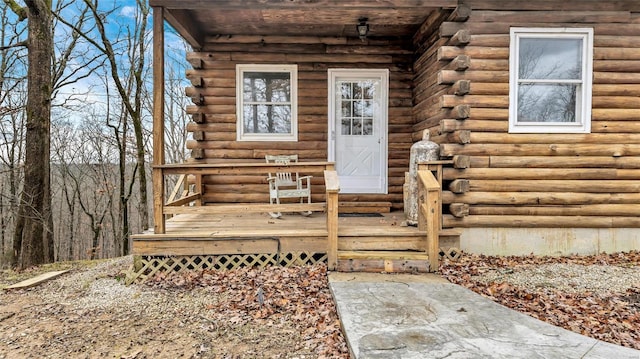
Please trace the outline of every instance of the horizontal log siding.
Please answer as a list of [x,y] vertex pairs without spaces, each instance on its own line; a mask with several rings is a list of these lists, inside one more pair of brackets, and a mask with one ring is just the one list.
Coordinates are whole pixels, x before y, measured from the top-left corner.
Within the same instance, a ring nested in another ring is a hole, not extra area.
[[[469,105],[471,115],[465,119],[442,118],[436,132],[446,134],[434,138],[441,146],[441,155],[445,157],[462,154],[471,156],[471,167],[464,170],[448,169],[444,171],[444,182],[467,180],[468,191],[459,194],[445,188],[443,199],[446,213],[450,204],[454,209],[468,204],[468,211],[452,211],[444,217],[444,225],[451,227],[594,227],[605,228],[640,227],[638,216],[640,205],[640,60],[640,6],[638,2],[607,2],[565,1],[511,1],[469,0],[464,2],[473,9],[467,22],[444,22],[440,28],[440,35],[449,36],[461,30],[468,30],[472,39],[467,46],[445,46],[440,49],[439,78],[450,85],[462,79],[470,82],[468,95],[460,96],[445,93],[438,104],[445,106]],[[594,73],[591,134],[508,134],[509,30],[511,26],[526,27],[594,27]],[[443,68],[443,64],[461,55],[470,57],[470,65],[466,71],[455,71]],[[463,136],[452,136],[458,131],[469,131]]]
[[[194,67],[186,73],[194,86],[186,89],[186,93],[195,102],[186,109],[196,120],[188,125],[187,129],[195,138],[187,143],[187,147],[192,150],[192,157],[202,157],[196,161],[204,162],[237,161],[264,161],[265,154],[299,154],[301,161],[327,161],[327,70],[331,68],[366,68],[390,70],[389,93],[389,156],[389,195],[341,195],[339,200],[351,202],[390,202],[394,208],[402,208],[402,186],[408,165],[412,128],[412,102],[413,58],[410,41],[373,39],[364,45],[359,39],[329,38],[289,37],[265,38],[244,36],[210,38],[202,52],[191,53],[187,56]],[[298,64],[298,142],[236,142],[236,64]],[[204,179],[205,188],[204,197],[205,202],[268,202],[268,187],[264,176],[244,176],[236,178],[221,178],[212,176]],[[313,201],[324,201],[323,179],[313,178]]]

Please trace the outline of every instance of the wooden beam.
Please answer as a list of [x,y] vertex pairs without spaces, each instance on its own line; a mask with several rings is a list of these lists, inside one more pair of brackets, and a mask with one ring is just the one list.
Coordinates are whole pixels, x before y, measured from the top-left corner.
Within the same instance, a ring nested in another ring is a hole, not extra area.
[[219,214],[242,213],[280,212],[304,212],[308,211],[323,212],[327,208],[325,203],[317,202],[319,203],[307,203],[275,204],[241,204],[219,205],[193,206],[172,206],[168,204],[164,208],[163,212],[166,214]]
[[467,216],[470,212],[470,208],[468,204],[462,203],[453,203],[449,205],[449,210],[451,214],[452,215],[457,218],[461,218]]
[[[175,30],[191,45],[193,49],[201,49],[204,44],[204,36],[201,32],[195,25],[193,19],[184,12],[179,12],[168,10],[164,10],[164,17]],[[168,9],[165,5],[164,9]]]
[[[166,206],[170,207],[174,207],[181,206],[188,204],[201,198],[201,193],[196,193],[174,200],[166,204]],[[189,208],[193,208],[191,207],[186,207]]]
[[319,173],[323,173],[324,170],[333,168],[333,162],[304,162],[292,163],[286,165],[251,162],[252,163],[191,163],[169,164],[154,166],[154,171],[156,168],[163,169],[165,174],[181,174],[185,173],[207,175],[255,175],[279,172],[296,172],[308,174]]
[[[164,150],[164,87],[165,83],[164,64],[164,9],[160,7],[154,7],[153,10],[153,163],[154,166],[163,165],[165,161]],[[165,218],[162,210],[164,203],[164,195],[165,189],[162,169],[153,169],[152,174],[153,189],[154,233],[165,233]]]
[[365,9],[369,8],[374,9],[411,8],[429,7],[456,8],[458,5],[458,0],[398,0],[368,1],[364,0],[356,1],[330,0],[219,0],[213,1],[191,0],[183,0],[179,1],[171,0],[149,0],[150,6],[160,6],[172,9],[191,9],[195,10],[202,9],[252,9],[256,10],[263,9],[315,9],[329,7],[334,7],[340,9]]
[[458,169],[465,169],[470,167],[471,159],[471,157],[467,155],[455,155],[457,156],[453,156],[453,168]]
[[471,41],[471,36],[468,30],[462,29],[458,31],[450,38],[449,45],[458,46],[463,46],[467,44]]
[[469,17],[471,15],[472,11],[471,7],[465,4],[459,4],[453,12],[449,17],[448,21],[458,22],[462,22],[466,21]]
[[594,168],[567,168],[561,167],[559,168],[477,168],[459,169],[443,168],[443,175],[445,180],[452,180],[460,178],[484,180],[496,179],[497,180],[518,180],[522,179],[535,180],[545,179],[549,180],[553,179],[564,180],[580,180],[584,179],[599,180],[637,180],[640,176],[640,169]]
[[469,180],[465,179],[456,179],[449,184],[449,190],[454,193],[458,194],[468,192],[470,189],[470,184]]
[[66,270],[47,272],[32,278],[13,284],[4,288],[5,290],[14,289],[21,289],[31,287],[61,275],[71,270],[69,269]]
[[496,227],[519,228],[533,228],[537,227],[550,228],[565,228],[569,227],[576,228],[635,228],[640,227],[640,217],[614,217],[582,216],[533,216],[523,215],[469,216],[458,218],[448,215],[443,217],[445,225],[456,227]]
[[458,80],[451,86],[451,90],[454,95],[463,96],[469,93],[471,89],[471,82],[468,80]]

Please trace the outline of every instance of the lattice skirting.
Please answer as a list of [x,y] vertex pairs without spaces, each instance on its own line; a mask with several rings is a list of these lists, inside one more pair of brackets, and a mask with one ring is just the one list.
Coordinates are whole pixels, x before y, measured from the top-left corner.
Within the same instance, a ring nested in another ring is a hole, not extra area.
[[459,259],[461,255],[461,250],[458,248],[454,247],[446,248],[440,247],[439,258],[441,260],[447,259],[453,261],[455,261]]
[[304,265],[310,265],[321,262],[327,262],[327,253],[293,252],[289,253],[245,254],[219,255],[175,256],[139,256],[134,258],[134,265],[131,267],[126,276],[126,284],[130,284],[136,281],[141,282],[161,271],[177,272],[185,270],[201,270],[205,269],[224,270],[229,270],[241,267],[249,266],[254,267],[263,267],[271,265],[291,266]]

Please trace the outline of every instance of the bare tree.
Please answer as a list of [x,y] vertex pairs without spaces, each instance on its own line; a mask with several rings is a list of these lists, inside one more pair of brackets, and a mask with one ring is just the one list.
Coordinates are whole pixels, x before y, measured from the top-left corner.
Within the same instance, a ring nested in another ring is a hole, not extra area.
[[[146,90],[144,79],[146,69],[147,35],[147,27],[149,8],[145,0],[136,0],[137,10],[135,19],[132,27],[128,26],[123,27],[127,33],[120,33],[117,37],[125,35],[122,40],[106,35],[105,20],[115,9],[109,12],[101,11],[97,0],[83,0],[90,10],[95,23],[99,40],[94,40],[89,32],[70,23],[64,22],[89,42],[100,52],[106,56],[112,81],[121,100],[127,119],[131,121],[135,138],[136,160],[136,168],[138,176],[138,186],[140,198],[140,209],[142,229],[147,229],[149,225],[149,219],[146,160],[145,155],[145,132],[143,122],[144,107],[143,100]],[[123,193],[127,191],[123,184],[120,188],[121,195],[120,206],[123,210],[122,227],[123,254],[128,254],[129,219],[125,212],[129,210],[128,196]],[[127,125],[123,125],[125,135]],[[114,135],[118,133],[114,126]],[[121,154],[125,152],[121,145]],[[117,49],[122,49],[119,53]]]
[[[19,191],[22,180],[22,168],[20,164],[23,158],[24,122],[24,108],[26,101],[26,75],[21,69],[27,67],[21,40],[27,28],[21,27],[6,4],[2,3],[0,9],[0,170],[0,267],[11,263],[13,255],[12,236],[18,207]],[[7,252],[10,247],[11,251]]]
[[53,49],[52,22],[52,6],[50,1],[40,0],[25,0],[25,8],[13,0],[4,0],[21,20],[27,19],[28,35],[28,68],[27,72],[28,84],[24,175],[24,183],[19,205],[19,213],[13,238],[14,264],[22,268],[47,262],[53,260],[53,223],[51,215],[50,164],[50,127],[52,82],[51,65]]

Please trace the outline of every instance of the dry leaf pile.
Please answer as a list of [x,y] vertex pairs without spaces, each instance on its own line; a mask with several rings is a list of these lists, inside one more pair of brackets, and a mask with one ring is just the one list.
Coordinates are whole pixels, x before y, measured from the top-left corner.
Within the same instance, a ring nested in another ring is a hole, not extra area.
[[228,271],[187,271],[180,273],[160,273],[147,283],[155,288],[173,289],[180,288],[190,290],[196,288],[212,293],[212,297],[218,299],[212,304],[205,305],[201,315],[210,322],[212,332],[222,327],[229,326],[241,327],[247,325],[266,328],[277,327],[277,323],[287,322],[299,331],[306,347],[316,354],[318,358],[348,358],[348,349],[340,328],[340,324],[332,297],[329,290],[326,265],[316,265],[287,268],[280,267],[252,268],[244,268]]
[[[440,269],[443,276],[452,282],[466,287],[501,304],[557,326],[604,341],[624,346],[640,349],[640,251],[607,255],[558,257],[496,257],[464,254],[457,262],[445,261]],[[615,277],[605,277],[606,273],[614,273]],[[598,279],[598,273],[604,275]],[[603,287],[609,285],[609,290]]]

